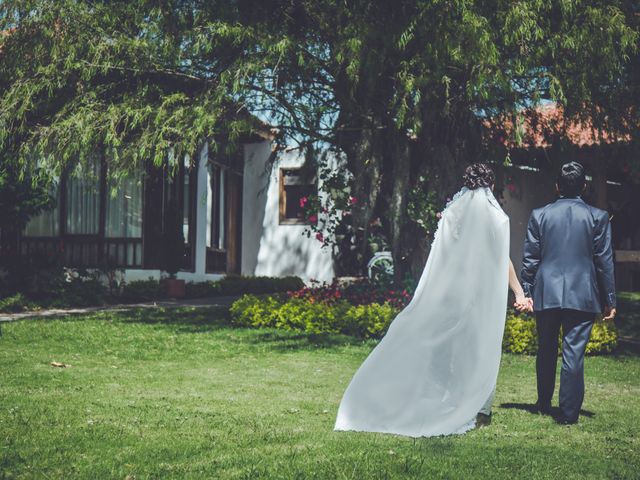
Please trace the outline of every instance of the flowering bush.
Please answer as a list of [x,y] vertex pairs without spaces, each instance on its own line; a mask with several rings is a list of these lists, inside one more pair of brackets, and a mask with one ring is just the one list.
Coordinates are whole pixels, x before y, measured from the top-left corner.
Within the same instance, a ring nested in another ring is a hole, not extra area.
[[342,285],[335,280],[332,284],[320,284],[316,283],[310,287],[304,287],[298,290],[287,292],[287,295],[291,298],[305,299],[311,303],[322,303],[333,304],[341,300],[346,301],[353,305],[384,304],[386,303],[398,309],[402,308],[408,304],[412,297],[413,289],[408,287],[401,289],[389,289],[379,285],[374,285],[366,281],[359,282],[347,285]]

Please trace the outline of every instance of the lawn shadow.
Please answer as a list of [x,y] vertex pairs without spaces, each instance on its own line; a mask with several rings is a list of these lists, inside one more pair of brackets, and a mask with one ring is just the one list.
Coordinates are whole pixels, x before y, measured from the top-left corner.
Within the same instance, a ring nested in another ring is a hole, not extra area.
[[228,308],[219,306],[214,306],[210,307],[196,307],[174,308],[157,307],[155,308],[137,308],[125,310],[118,313],[119,321],[126,323],[154,324],[173,327],[174,331],[182,333],[206,333],[222,329],[231,327],[228,320]]
[[136,323],[167,326],[180,333],[207,333],[223,329],[242,331],[242,335],[230,337],[229,340],[244,344],[259,345],[266,345],[274,351],[288,351],[305,349],[334,348],[350,345],[362,345],[365,341],[359,338],[346,335],[329,333],[311,333],[287,330],[250,328],[234,326],[230,322],[228,308],[220,306],[204,307],[167,308],[163,307],[145,308],[136,308],[118,312],[118,321],[126,323]]
[[[521,403],[504,403],[500,404],[500,408],[510,409],[514,409],[526,411],[532,414],[538,414],[537,408],[535,404]],[[551,407],[550,413],[549,415],[556,421],[562,418],[562,414],[559,407]],[[580,415],[590,418],[594,417],[596,414],[593,412],[585,410],[580,410]]]
[[251,331],[251,335],[240,340],[244,343],[267,345],[272,349],[276,351],[288,351],[306,349],[314,349],[323,348],[328,349],[353,345],[362,345],[365,341],[359,338],[340,334],[324,333],[309,333],[270,329],[261,330],[257,329]]

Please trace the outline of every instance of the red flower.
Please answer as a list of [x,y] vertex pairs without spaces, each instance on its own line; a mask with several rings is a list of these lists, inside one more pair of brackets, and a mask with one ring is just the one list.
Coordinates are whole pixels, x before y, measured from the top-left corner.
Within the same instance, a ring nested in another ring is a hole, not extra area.
[[355,205],[357,202],[357,201],[356,197],[352,196],[351,196],[349,200],[351,205]]
[[517,190],[517,188],[515,184],[511,183],[506,185],[507,188],[511,194],[515,194]]
[[324,237],[322,233],[323,232],[317,232],[316,235],[316,239],[321,242],[324,242]]
[[308,220],[312,223],[316,223],[317,221],[317,216],[315,215],[310,215],[308,218]]
[[299,201],[300,208],[304,208],[307,202],[308,202],[308,198],[306,197],[301,197]]

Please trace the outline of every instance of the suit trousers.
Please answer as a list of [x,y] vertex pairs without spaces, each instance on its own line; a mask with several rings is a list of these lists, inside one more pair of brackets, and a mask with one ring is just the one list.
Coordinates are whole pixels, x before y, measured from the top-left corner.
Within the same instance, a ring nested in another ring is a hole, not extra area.
[[549,407],[554,393],[558,350],[558,339],[560,330],[562,326],[562,362],[560,378],[559,404],[562,415],[571,422],[577,421],[584,397],[584,360],[585,352],[595,318],[594,313],[559,308],[543,310],[536,313],[536,320],[538,340],[538,348],[536,360],[538,403],[541,407]]

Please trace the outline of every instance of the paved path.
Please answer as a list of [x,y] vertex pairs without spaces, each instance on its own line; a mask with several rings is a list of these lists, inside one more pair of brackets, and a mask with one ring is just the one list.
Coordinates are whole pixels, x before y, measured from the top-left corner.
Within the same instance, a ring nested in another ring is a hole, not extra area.
[[213,297],[179,300],[162,300],[141,303],[108,305],[81,308],[59,309],[47,309],[35,311],[29,311],[17,313],[0,313],[0,322],[6,322],[25,319],[39,319],[97,312],[104,311],[124,311],[139,308],[168,308],[191,307],[203,308],[214,307],[229,307],[240,296],[220,296],[218,297]]

